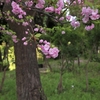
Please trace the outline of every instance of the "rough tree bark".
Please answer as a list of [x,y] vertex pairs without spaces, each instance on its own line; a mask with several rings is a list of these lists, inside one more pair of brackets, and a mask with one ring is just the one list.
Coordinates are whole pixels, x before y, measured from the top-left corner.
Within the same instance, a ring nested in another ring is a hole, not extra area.
[[[16,78],[17,88],[17,92],[18,100],[41,100],[40,97],[41,85],[39,72],[38,67],[36,55],[36,46],[33,40],[32,44],[28,44],[27,46],[24,46],[22,41],[19,41],[19,42],[15,44],[15,54],[16,70]],[[21,26],[12,25],[14,26],[13,29],[16,33],[19,39],[21,40],[25,35],[25,28]]]
[[[16,32],[17,38],[18,36],[19,41],[17,44],[16,42],[14,46],[15,48],[15,56],[16,72],[16,76],[17,92],[17,100],[45,100],[47,99],[43,97],[45,97],[43,93],[41,84],[40,80],[40,76],[38,66],[36,54],[36,46],[35,41],[33,41],[26,46],[24,46],[22,40],[21,40],[24,36],[25,38],[25,31],[27,27],[25,27],[21,25],[15,24],[17,23],[12,23],[8,22],[9,25],[12,30]],[[9,8],[8,4],[6,7],[5,5],[5,9],[9,9]]]

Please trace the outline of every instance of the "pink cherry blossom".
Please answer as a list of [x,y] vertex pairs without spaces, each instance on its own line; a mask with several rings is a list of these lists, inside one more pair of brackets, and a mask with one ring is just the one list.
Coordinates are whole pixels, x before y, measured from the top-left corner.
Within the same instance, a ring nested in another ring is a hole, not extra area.
[[[11,35],[12,35],[12,33],[8,31],[7,30],[6,34]],[[0,29],[1,29],[1,28],[0,27]]]
[[40,38],[39,43],[43,43],[43,39],[41,39]]
[[63,34],[65,34],[65,31],[60,32]]
[[53,55],[54,54],[54,50],[55,49],[51,48],[49,50],[49,55]]
[[28,46],[28,41],[26,41],[22,44],[26,46],[27,44]]
[[17,37],[16,35],[12,35],[12,39],[14,43],[17,43],[18,42]]
[[40,47],[42,52],[46,57],[47,58],[52,58],[50,57],[55,58],[57,57],[59,52],[58,48],[55,47],[53,48],[50,47],[50,42],[46,41],[47,40],[43,41],[42,39],[38,42],[41,44],[38,45],[39,49]]
[[44,45],[40,45],[39,47],[40,47],[42,52],[44,55],[48,55],[48,52],[49,48],[45,46],[44,48]]
[[85,30],[89,31],[93,29],[94,28],[94,24],[92,24],[87,26],[86,25]]
[[78,0],[78,4],[84,3],[83,2],[83,0]]
[[44,5],[41,5],[39,2],[38,5],[37,3],[35,7],[37,8],[41,8],[40,9],[44,8]]
[[47,44],[48,43],[47,40],[43,40],[45,41],[42,43]]
[[47,60],[48,58],[52,58],[51,57],[50,55],[46,55]]
[[46,7],[45,10],[46,12],[50,12],[48,13],[54,12],[54,7],[52,6],[50,7]]
[[55,8],[55,13],[59,14],[59,16],[62,10],[62,8],[60,6],[59,8]]
[[92,13],[93,14],[89,17],[93,20],[96,20],[100,18],[100,15],[98,13],[98,9],[94,10],[93,8]]
[[22,14],[18,15],[18,18],[22,19],[24,17],[21,15]]
[[92,15],[89,17],[93,20],[96,20],[100,18],[100,15],[98,14],[96,15]]
[[6,0],[6,3],[8,3],[12,0]]
[[38,3],[43,4],[45,4],[45,0],[38,0]]
[[37,32],[39,31],[39,28],[34,28],[34,31]]
[[75,4],[79,4],[83,3],[82,0],[77,0],[77,1],[77,3],[76,3],[76,1],[72,2]]
[[89,20],[89,16],[84,16],[84,18],[82,18],[83,23],[87,23]]
[[16,2],[12,1],[11,5],[12,7],[12,11],[16,16],[17,14],[19,18],[23,18],[24,15],[25,17],[26,13],[26,12],[22,10],[18,4]]
[[19,41],[16,39],[12,39],[14,43],[17,43]]
[[71,22],[71,26],[75,28],[79,27],[80,25],[79,21],[73,20]]
[[33,5],[33,1],[31,0],[30,1],[26,1],[25,3],[27,7],[31,7]]
[[87,23],[90,19],[92,20],[96,20],[100,18],[100,15],[98,13],[98,9],[92,9],[89,7],[83,7],[82,10],[83,20],[82,18],[83,23]]
[[64,8],[64,1],[62,0],[58,0],[57,5],[58,9],[60,6],[60,8]]
[[93,10],[89,7],[83,7],[82,10],[82,15],[88,16],[91,15],[92,11]]
[[56,58],[57,57],[59,52],[58,48],[54,47],[55,48],[50,48],[49,51],[49,55],[51,55],[51,57]]
[[48,49],[49,51],[50,45],[46,44],[45,44],[43,49],[47,51]]
[[70,21],[72,16],[71,15],[67,15],[66,18],[66,20]]
[[45,33],[44,27],[43,29],[42,27],[38,30],[42,33]]
[[59,19],[60,21],[64,20],[64,17],[60,17]]
[[25,31],[25,34],[28,34],[28,31]]
[[46,40],[43,42],[46,43],[48,45],[50,45],[50,42],[46,42]]
[[18,37],[16,35],[12,35],[13,40],[14,39]]
[[70,4],[70,0],[64,0],[65,3]]
[[23,22],[22,25],[25,26],[29,25],[28,22]]
[[23,36],[22,41],[26,40],[26,37],[24,37]]
[[40,9],[44,8],[45,0],[38,0],[38,2],[35,6],[36,8],[40,8]]

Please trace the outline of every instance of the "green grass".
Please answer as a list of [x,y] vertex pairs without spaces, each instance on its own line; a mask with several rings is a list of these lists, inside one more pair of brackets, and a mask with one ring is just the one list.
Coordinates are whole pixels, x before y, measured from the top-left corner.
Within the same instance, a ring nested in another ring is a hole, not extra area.
[[[96,84],[94,85],[95,87],[94,86],[95,89],[93,93],[92,94],[91,88],[93,88],[93,86],[90,86],[90,90],[87,93],[85,90],[85,78],[81,76],[80,78],[79,76],[75,77],[72,73],[68,73],[64,74],[63,79],[63,85],[64,91],[60,94],[57,93],[57,90],[56,90],[59,79],[59,73],[53,73],[55,74],[49,73],[46,75],[42,75],[41,77],[44,89],[45,92],[48,98],[48,100],[99,100],[100,96],[100,91],[99,91],[100,89],[100,78],[96,79],[98,80],[95,80]],[[99,85],[99,89],[95,86],[98,85]],[[99,81],[98,83],[97,81],[98,81]],[[78,78],[80,79],[77,79]]]
[[[16,86],[15,75],[15,71],[8,71],[6,74],[6,76],[4,84],[2,93],[0,93],[0,100],[16,100]],[[4,73],[0,73],[0,81],[1,83],[2,74]]]
[[[62,93],[60,94],[57,93],[57,88],[56,90],[59,80],[59,70],[55,70],[55,72],[51,72],[45,73],[46,74],[41,73],[41,79],[44,91],[48,99],[49,100],[100,100],[100,64],[98,63],[91,62],[88,67],[89,69],[89,90],[87,91],[85,91],[86,87],[85,73],[84,71],[83,64],[80,68],[80,73],[76,73],[75,71],[75,73],[66,71],[66,72],[63,76],[63,89],[64,89]],[[6,77],[2,93],[0,93],[0,100],[17,100],[16,97],[16,91],[15,70],[11,71],[9,71],[6,73]],[[2,74],[2,73],[0,73],[0,80],[1,82]]]

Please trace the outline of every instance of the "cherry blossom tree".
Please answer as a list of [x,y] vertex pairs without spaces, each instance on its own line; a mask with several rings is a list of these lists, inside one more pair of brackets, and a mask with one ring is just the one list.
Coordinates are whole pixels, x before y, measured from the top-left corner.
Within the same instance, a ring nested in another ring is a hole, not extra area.
[[[65,0],[65,2],[62,0],[58,0],[50,2],[51,1],[39,0],[4,0],[1,2],[1,6],[3,2],[5,3],[4,8],[1,10],[0,17],[4,17],[6,20],[9,26],[9,30],[6,30],[6,27],[2,25],[1,27],[0,25],[1,30],[0,31],[10,36],[14,43],[15,51],[16,72],[17,95],[18,100],[46,100],[46,96],[44,94],[41,83],[40,78],[37,61],[36,52],[36,48],[39,47],[41,48],[41,52],[48,58],[56,58],[58,55],[59,51],[57,47],[51,47],[50,43],[48,41],[44,40],[39,40],[36,37],[36,33],[40,32],[45,34],[45,28],[42,26],[36,24],[34,18],[36,13],[40,13],[41,16],[40,17],[43,15],[50,17],[56,22],[54,23],[58,23],[61,25],[66,24],[71,25],[72,28],[75,29],[81,26],[81,23],[84,23],[84,29],[88,30],[88,31],[94,28],[96,26],[92,22],[93,21],[100,19],[100,16],[98,10],[90,7],[82,7],[84,4],[83,0],[76,0],[76,2],[73,0]],[[72,7],[77,4],[81,6],[82,10],[79,10],[79,15],[78,17],[77,15],[75,19],[72,15],[66,15],[66,12],[71,5],[73,5]],[[62,29],[62,34],[65,34],[63,30]],[[90,25],[88,25],[87,27],[88,21]],[[37,39],[39,42],[40,43],[37,43]]]

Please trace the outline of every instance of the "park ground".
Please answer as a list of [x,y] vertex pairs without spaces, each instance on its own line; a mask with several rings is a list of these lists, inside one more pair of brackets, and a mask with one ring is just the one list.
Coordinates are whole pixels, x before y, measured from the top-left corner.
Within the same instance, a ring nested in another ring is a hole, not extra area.
[[[59,64],[58,65],[59,60],[56,60],[52,61],[51,59],[50,64],[52,67],[53,71],[51,73],[48,67],[45,71],[46,72],[41,72],[41,68],[40,71],[41,80],[43,88],[48,100],[100,100],[100,63],[96,62],[90,62],[88,66],[88,75],[89,87],[87,92],[86,87],[86,78],[85,69],[84,67],[85,63],[82,63],[80,67],[79,67],[76,65],[74,69],[74,71],[70,71],[66,69],[63,75],[63,91],[60,93],[57,92],[57,86],[59,81],[60,73],[60,68],[57,68]],[[6,76],[2,92],[0,94],[0,100],[17,100],[16,95],[16,82],[15,69],[6,72]],[[3,73],[4,72],[0,73],[0,82],[1,80]]]

